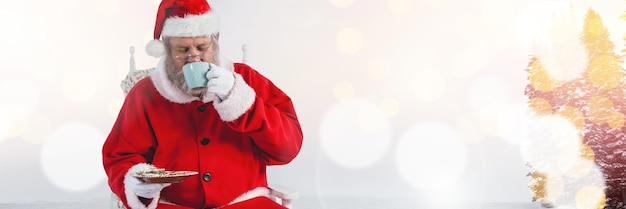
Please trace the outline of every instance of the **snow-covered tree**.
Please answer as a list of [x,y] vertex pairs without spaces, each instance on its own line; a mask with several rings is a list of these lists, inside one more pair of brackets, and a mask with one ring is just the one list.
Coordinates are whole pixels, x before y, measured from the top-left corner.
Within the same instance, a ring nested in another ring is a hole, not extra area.
[[527,68],[529,82],[525,91],[528,98],[529,120],[527,143],[523,149],[527,163],[532,170],[529,176],[529,188],[533,196],[533,200],[540,201],[544,206],[555,205],[570,205],[580,208],[625,208],[626,186],[626,130],[624,126],[626,109],[625,103],[623,58],[615,53],[615,47],[598,13],[589,7],[582,23],[582,29],[571,28],[576,19],[571,16],[553,21],[551,37],[536,46]]

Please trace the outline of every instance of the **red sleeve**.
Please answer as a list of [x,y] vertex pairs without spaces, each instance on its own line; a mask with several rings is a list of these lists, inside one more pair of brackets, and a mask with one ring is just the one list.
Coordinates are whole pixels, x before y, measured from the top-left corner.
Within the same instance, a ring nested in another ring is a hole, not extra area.
[[127,205],[124,189],[124,179],[125,175],[132,166],[141,163],[146,163],[151,161],[148,156],[152,156],[154,152],[154,140],[154,136],[150,131],[151,129],[144,114],[143,102],[138,101],[139,95],[144,93],[139,91],[141,85],[152,85],[147,81],[151,79],[142,79],[143,82],[137,83],[127,96],[116,121],[103,146],[102,152],[104,169],[108,177],[108,183],[112,191]]
[[241,75],[243,79],[254,91],[254,103],[239,117],[228,124],[234,130],[247,134],[264,155],[268,165],[287,164],[296,157],[302,145],[303,137],[301,127],[290,97],[277,87],[268,79],[247,65],[239,63],[235,63],[235,72]]

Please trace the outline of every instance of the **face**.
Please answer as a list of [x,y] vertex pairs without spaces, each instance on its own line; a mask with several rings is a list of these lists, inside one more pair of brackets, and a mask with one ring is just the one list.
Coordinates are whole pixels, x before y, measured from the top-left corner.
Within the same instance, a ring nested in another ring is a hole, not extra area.
[[198,92],[203,92],[203,89],[188,89],[182,71],[182,66],[188,63],[201,61],[220,65],[217,58],[219,49],[217,41],[217,36],[213,37],[170,37],[165,39],[164,42],[167,53],[167,57],[165,61],[167,74],[173,84],[184,92],[194,95],[198,95]]
[[174,67],[177,69],[182,69],[182,66],[188,63],[201,61],[204,62],[213,63],[215,62],[216,46],[217,43],[213,43],[216,38],[214,39],[208,36],[202,37],[171,37],[169,40],[169,45],[170,47],[169,52],[173,61]]

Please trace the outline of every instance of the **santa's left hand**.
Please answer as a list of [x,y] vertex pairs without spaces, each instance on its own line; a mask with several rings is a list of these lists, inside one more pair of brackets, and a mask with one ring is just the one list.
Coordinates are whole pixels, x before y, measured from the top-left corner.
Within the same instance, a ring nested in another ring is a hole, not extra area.
[[221,100],[227,99],[234,85],[235,79],[233,72],[228,70],[224,68],[211,63],[210,65],[211,69],[207,72],[206,77],[208,81],[207,84],[207,92],[213,93],[217,95]]

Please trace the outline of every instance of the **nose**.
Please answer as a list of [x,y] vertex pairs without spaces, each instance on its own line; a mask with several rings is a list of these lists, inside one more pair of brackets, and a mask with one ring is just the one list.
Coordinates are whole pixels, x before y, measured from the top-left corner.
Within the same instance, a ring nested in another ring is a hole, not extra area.
[[187,58],[188,63],[189,62],[197,62],[201,61],[201,57],[200,52],[196,49],[191,49],[191,52],[190,50]]
[[188,62],[197,62],[201,61],[200,55],[196,53],[197,54],[191,54],[193,55],[189,57]]

